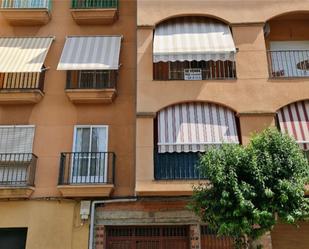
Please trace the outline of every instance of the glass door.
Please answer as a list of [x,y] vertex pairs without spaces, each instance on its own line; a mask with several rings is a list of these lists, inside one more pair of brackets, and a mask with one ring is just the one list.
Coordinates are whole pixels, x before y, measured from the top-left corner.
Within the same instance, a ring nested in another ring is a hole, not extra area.
[[106,183],[107,177],[107,171],[108,159],[107,148],[108,126],[76,126],[74,139],[72,161],[72,183]]

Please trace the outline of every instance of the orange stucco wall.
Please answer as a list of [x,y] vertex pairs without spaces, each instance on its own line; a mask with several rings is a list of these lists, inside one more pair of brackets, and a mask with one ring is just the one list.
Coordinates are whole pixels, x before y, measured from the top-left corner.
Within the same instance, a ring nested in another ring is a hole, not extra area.
[[[136,5],[135,1],[120,0],[119,9],[119,18],[114,24],[83,26],[77,25],[71,17],[70,8],[70,0],[53,0],[52,19],[47,25],[39,27],[15,27],[8,25],[4,18],[0,15],[0,36],[55,36],[56,38],[48,54],[45,64],[49,69],[46,74],[44,91],[45,95],[42,101],[35,105],[22,105],[0,106],[0,125],[25,124],[31,124],[36,126],[33,152],[38,156],[38,160],[35,184],[36,188],[32,197],[56,197],[60,195],[57,189],[60,153],[72,151],[74,125],[100,124],[109,126],[108,150],[116,153],[116,184],[114,195],[121,196],[132,195],[134,190],[134,145],[135,123],[135,81],[136,61],[135,57],[136,43],[135,29],[136,25]],[[66,72],[56,70],[65,41],[65,37],[70,35],[123,35],[120,60],[121,66],[119,73],[118,88],[118,95],[112,104],[85,104],[75,105],[71,103],[65,94]]]

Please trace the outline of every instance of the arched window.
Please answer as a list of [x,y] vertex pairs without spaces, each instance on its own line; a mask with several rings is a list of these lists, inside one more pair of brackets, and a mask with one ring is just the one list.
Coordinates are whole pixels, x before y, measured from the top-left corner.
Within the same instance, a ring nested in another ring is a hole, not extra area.
[[228,143],[235,144],[239,143],[239,139],[236,119],[235,114],[232,110],[216,104],[206,103],[186,103],[170,106],[160,111],[157,116],[157,136],[155,156],[155,175],[156,179],[193,179],[201,177],[196,169],[199,153],[205,151],[211,146],[219,146],[224,143]]
[[154,35],[153,50],[154,76],[154,80],[196,80],[219,79],[228,79],[236,77],[235,68],[235,54],[236,50],[229,26],[219,21],[213,19],[202,17],[179,17],[163,22],[156,27]]
[[307,100],[305,101],[301,101],[290,104],[282,108],[278,112],[278,121],[279,127],[281,131],[292,136],[297,142],[304,151],[309,151],[309,101]]

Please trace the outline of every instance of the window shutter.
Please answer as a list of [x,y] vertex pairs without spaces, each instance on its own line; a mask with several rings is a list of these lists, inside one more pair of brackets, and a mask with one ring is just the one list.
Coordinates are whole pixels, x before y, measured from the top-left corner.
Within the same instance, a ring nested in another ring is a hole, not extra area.
[[35,127],[33,126],[0,126],[0,153],[32,153],[34,134]]

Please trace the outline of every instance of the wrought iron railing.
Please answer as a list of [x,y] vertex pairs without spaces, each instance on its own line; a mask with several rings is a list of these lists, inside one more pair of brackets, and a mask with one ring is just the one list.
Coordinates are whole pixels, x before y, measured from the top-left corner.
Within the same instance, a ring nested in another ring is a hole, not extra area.
[[44,71],[40,73],[8,73],[0,74],[0,90],[24,90],[37,89],[42,91],[43,92],[44,91],[45,71]]
[[184,152],[180,153],[175,152],[173,153],[158,153],[156,150],[154,153],[154,174],[156,180],[178,180],[201,179],[206,179],[206,176],[202,174],[199,169],[199,163],[200,153],[191,152],[185,153]]
[[52,4],[52,0],[2,0],[1,8],[5,8],[28,9],[46,9],[51,10]]
[[81,71],[68,71],[67,74],[67,84],[66,88],[69,89],[116,89],[117,81],[117,71],[113,70],[112,71],[100,70],[85,70]]
[[70,152],[68,153],[61,153],[60,162],[59,185],[82,184],[114,184],[115,168],[115,154],[112,152]]
[[270,78],[290,78],[309,77],[309,50],[287,50],[285,51],[268,51],[267,54],[268,59],[269,71]]
[[84,9],[105,8],[118,8],[118,0],[72,0],[72,8],[75,9]]
[[236,65],[235,61],[191,61],[193,62],[185,61],[183,62],[177,61],[175,62],[161,62],[153,64],[153,76],[154,80],[231,80],[236,79]]
[[14,186],[19,187],[30,186],[34,186],[35,174],[36,170],[37,156],[31,153],[0,153],[0,186]]

